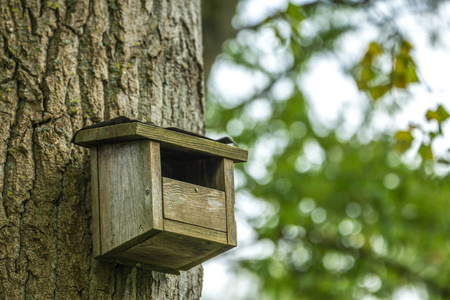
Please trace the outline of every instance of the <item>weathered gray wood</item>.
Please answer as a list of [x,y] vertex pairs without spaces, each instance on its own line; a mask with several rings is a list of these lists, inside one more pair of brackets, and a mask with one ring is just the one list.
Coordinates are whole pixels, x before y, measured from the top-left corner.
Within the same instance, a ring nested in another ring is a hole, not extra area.
[[[161,199],[151,199],[162,195],[157,190],[157,183],[151,185],[152,174],[158,174],[150,169],[157,170],[159,166],[151,166],[152,159],[150,141],[146,140],[127,143],[104,145],[98,147],[99,178],[100,182],[100,209],[101,213],[100,230],[102,234],[101,245],[102,253],[105,253],[118,246],[153,228],[154,222],[152,210],[153,202],[161,204]],[[162,229],[161,222],[157,220],[156,224]]]
[[[219,254],[235,246],[236,235],[233,211],[234,201],[233,165],[232,159],[214,158],[199,159],[185,154],[165,154],[161,157],[160,143],[149,140],[142,140],[124,143],[100,145],[94,153],[93,160],[96,156],[99,188],[100,231],[102,236],[100,241],[101,255],[97,257],[101,260],[131,265],[140,264],[155,270],[172,273],[179,269],[186,270]],[[162,171],[170,176],[184,181],[162,177]]]
[[119,124],[111,126],[100,127],[91,129],[84,130],[77,133],[75,137],[75,144],[83,146],[89,146],[106,144],[111,143],[117,143],[144,139],[144,138],[136,136],[136,123],[128,123],[124,124]]
[[[144,265],[148,268],[165,272],[176,273],[179,269],[186,270],[236,246],[236,226],[234,216],[234,199],[233,158],[226,158],[213,154],[215,145],[226,148],[239,149],[200,138],[137,123],[130,123],[94,129],[90,134],[94,136],[101,135],[101,142],[93,152],[93,179],[97,178],[98,187],[97,196],[98,209],[100,216],[98,226],[100,260],[122,263],[128,265]],[[141,125],[152,129],[146,133],[147,139],[135,140],[137,134],[129,135]],[[193,141],[201,143],[206,142],[199,149]],[[116,143],[122,140],[128,141],[124,143]],[[162,133],[170,135],[157,136]],[[93,199],[96,192],[94,186]],[[154,139],[148,139],[149,134]]]
[[97,258],[103,261],[114,262],[172,274],[179,274],[179,270],[187,270],[207,260],[224,252],[233,247],[227,244],[227,236],[226,232],[219,231],[165,219],[163,232],[155,229],[149,231],[133,240],[122,244]]
[[101,254],[101,245],[100,238],[101,240],[100,225],[99,202],[99,193],[98,170],[98,163],[97,146],[93,146],[90,150],[91,172],[91,182],[92,204],[92,234],[93,252],[93,256],[95,257]]
[[228,244],[232,246],[237,246],[237,233],[234,212],[235,199],[234,176],[233,161],[228,159],[223,159],[223,176],[224,180],[223,181],[225,185],[226,208],[227,228]]
[[227,234],[222,231],[213,230],[197,226],[179,222],[166,219],[164,221],[164,231],[180,234],[187,236],[206,240],[222,244],[227,245]]
[[225,252],[235,247],[236,246],[230,245],[224,245],[223,247],[219,248],[215,251],[210,253],[210,254],[204,256],[199,259],[188,264],[179,268],[181,270],[186,271],[200,264]]
[[120,258],[122,252],[157,235],[161,233],[163,231],[155,229],[151,229],[151,230],[145,232],[117,246],[105,253],[102,253],[102,255],[95,258],[102,260],[105,260],[111,257],[118,258]]
[[150,158],[149,165],[145,165],[143,166],[146,171],[148,171],[148,176],[144,177],[149,178],[151,186],[150,196],[151,202],[148,208],[151,215],[152,225],[149,227],[161,230],[164,228],[163,217],[162,188],[161,165],[160,144],[158,142],[150,141],[149,145],[150,147]]
[[235,195],[234,188],[234,176],[233,161],[225,158],[211,158],[209,159],[197,160],[185,163],[181,163],[175,166],[180,166],[180,170],[179,174],[173,172],[171,173],[183,181],[195,182],[211,188],[225,192],[226,219],[229,244],[233,246],[237,246],[237,239],[236,224],[234,216]]
[[220,157],[225,157],[231,159],[236,162],[243,162],[247,161],[248,151],[243,149],[231,146],[210,140],[178,132],[173,131],[158,127],[139,123],[126,123],[103,127],[84,130],[79,132],[76,136],[75,143],[84,146],[100,145],[102,144],[128,141],[135,140],[149,139],[160,142],[166,147],[199,153],[205,155]]
[[154,237],[143,242],[121,253],[121,257],[127,260],[132,260],[151,265],[157,265],[164,268],[179,270],[185,265],[190,264],[194,261],[213,253],[226,246],[222,244],[186,236],[179,234],[168,232],[162,232]]
[[164,218],[178,221],[207,228],[223,231],[227,230],[225,206],[225,193],[220,191],[163,177],[163,196]]
[[[99,210],[101,214],[99,222],[101,236],[100,240],[100,244],[101,254],[113,248],[114,242],[112,239],[113,235],[112,230],[112,219],[114,215],[112,211],[111,204],[109,200],[111,192],[111,179],[110,175],[111,165],[109,157],[109,153],[112,148],[108,145],[97,147],[98,155],[98,170],[99,183]],[[110,240],[106,240],[107,236]]]

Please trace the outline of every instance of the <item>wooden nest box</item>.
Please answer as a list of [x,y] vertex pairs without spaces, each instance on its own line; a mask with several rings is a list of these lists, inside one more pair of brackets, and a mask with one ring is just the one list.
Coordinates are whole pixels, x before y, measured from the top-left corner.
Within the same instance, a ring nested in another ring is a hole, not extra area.
[[236,226],[234,216],[234,190],[233,163],[247,161],[247,151],[242,149],[198,136],[137,122],[132,122],[80,130],[74,137],[74,142],[79,145],[90,147],[91,159],[93,253],[96,259],[146,268],[169,273],[179,274],[179,270],[187,270],[236,246]]

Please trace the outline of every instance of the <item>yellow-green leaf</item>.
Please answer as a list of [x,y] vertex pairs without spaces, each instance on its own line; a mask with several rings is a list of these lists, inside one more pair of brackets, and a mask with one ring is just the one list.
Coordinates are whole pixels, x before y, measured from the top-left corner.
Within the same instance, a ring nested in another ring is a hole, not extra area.
[[419,82],[419,81],[415,68],[409,67],[405,73],[406,75],[406,79],[408,83],[410,83]]
[[409,55],[409,53],[413,47],[412,46],[408,41],[404,40],[403,40],[400,47],[400,53],[405,55]]
[[383,54],[383,50],[379,44],[375,42],[371,42],[369,45],[368,51],[366,51],[374,56],[375,56]]
[[435,120],[439,123],[441,123],[446,120],[450,117],[450,115],[445,109],[442,105],[439,105],[437,109],[435,111],[429,110],[427,111],[426,116],[427,120],[429,121],[434,119]]
[[396,150],[402,153],[408,150],[411,146],[412,142],[414,139],[410,131],[398,131],[397,133],[396,131],[395,138],[396,139],[395,148]]
[[298,6],[291,3],[289,3],[286,11],[290,18],[291,18],[296,21],[296,24],[305,18],[305,16],[301,8]]
[[424,161],[431,160],[433,160],[433,152],[431,146],[432,145],[428,145],[422,144],[419,149],[419,153]]
[[375,86],[370,88],[369,91],[370,94],[374,101],[380,98],[389,91],[390,87],[389,85],[378,85],[380,86]]

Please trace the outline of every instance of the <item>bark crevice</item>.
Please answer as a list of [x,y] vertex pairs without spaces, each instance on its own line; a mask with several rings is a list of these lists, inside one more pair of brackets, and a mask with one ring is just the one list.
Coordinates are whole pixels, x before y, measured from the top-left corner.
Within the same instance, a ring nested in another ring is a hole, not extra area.
[[0,59],[3,63],[0,75],[0,138],[2,142],[0,154],[0,298],[13,299],[125,299],[198,299],[201,291],[201,267],[177,276],[168,276],[153,272],[100,262],[92,258],[91,212],[88,150],[71,144],[70,140],[74,132],[84,126],[120,115],[164,125],[200,132],[204,129],[201,60],[198,53],[201,37],[199,23],[200,1],[180,0],[88,1],[84,0],[63,2],[22,0],[15,2],[0,0]]

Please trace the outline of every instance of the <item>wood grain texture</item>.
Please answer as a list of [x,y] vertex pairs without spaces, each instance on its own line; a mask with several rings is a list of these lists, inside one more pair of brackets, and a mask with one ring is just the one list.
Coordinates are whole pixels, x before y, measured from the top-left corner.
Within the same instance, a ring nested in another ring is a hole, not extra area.
[[160,142],[166,147],[185,151],[198,153],[209,156],[216,156],[229,158],[236,162],[243,162],[247,161],[248,151],[243,149],[231,146],[210,140],[197,137],[182,133],[140,123],[128,123],[84,130],[79,132],[75,139],[75,143],[84,146],[88,146],[133,140],[149,139]]
[[123,244],[96,258],[103,261],[114,262],[132,266],[173,274],[178,274],[180,270],[187,270],[231,248],[227,243],[227,236],[226,232],[219,231],[165,219],[164,222],[164,231],[161,231],[153,229]]
[[137,140],[141,140],[145,138],[136,136],[136,123],[126,123],[124,124],[119,124],[111,126],[100,127],[96,128],[88,129],[78,132],[75,137],[75,143],[82,146],[86,146],[99,145],[111,143],[118,143]]
[[[160,196],[160,193],[156,191],[152,194],[151,175],[151,169],[157,169],[158,165],[150,167],[151,159],[150,141],[137,141],[128,143],[105,145],[99,146],[98,153],[100,192],[100,209],[101,213],[100,226],[100,230],[102,234],[101,243],[102,253],[105,253],[118,246],[153,228],[152,196]],[[162,202],[159,198],[154,200],[158,203]]]
[[97,146],[93,146],[90,150],[91,172],[91,182],[92,204],[92,232],[93,254],[94,257],[98,256],[102,253],[101,250],[101,242],[100,223],[99,200],[99,192],[98,169],[98,157]]
[[207,240],[205,241],[210,241],[222,244],[227,245],[227,235],[225,232],[214,230],[209,229],[193,225],[179,222],[171,220],[165,219],[164,222],[164,230],[168,232],[175,233],[187,236]]
[[95,258],[102,260],[105,260],[105,258],[109,258],[111,257],[116,258],[120,258],[122,252],[157,235],[161,233],[163,231],[155,229],[151,229],[117,246],[105,253]]
[[225,201],[225,193],[221,191],[216,190],[167,178],[163,177],[163,196],[164,218],[178,221],[207,228],[223,231],[227,231]]
[[194,261],[179,268],[181,270],[186,271],[196,266],[213,258],[235,247],[236,246],[230,245],[224,245],[224,246],[217,249],[217,250],[210,253]]
[[184,266],[191,263],[199,258],[206,256],[224,247],[224,245],[213,242],[186,236],[180,234],[168,232],[163,232],[154,237],[143,242],[121,253],[121,257],[127,260],[132,260],[141,262],[146,264],[155,265],[166,268],[178,270]]
[[226,207],[227,230],[228,244],[232,246],[237,246],[237,236],[236,223],[234,213],[235,198],[234,177],[233,161],[228,159],[223,159],[223,175],[225,187]]
[[150,207],[151,221],[150,228],[146,228],[144,230],[153,229],[163,230],[164,226],[163,221],[163,211],[162,188],[161,165],[160,144],[151,140],[149,143],[150,149],[150,156],[149,165],[143,165],[144,169],[148,172],[148,176],[144,177],[146,181],[149,177],[151,188],[150,193],[151,203]]

